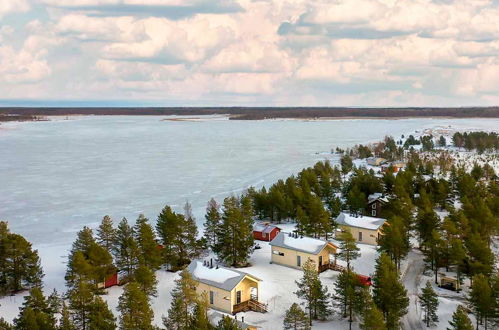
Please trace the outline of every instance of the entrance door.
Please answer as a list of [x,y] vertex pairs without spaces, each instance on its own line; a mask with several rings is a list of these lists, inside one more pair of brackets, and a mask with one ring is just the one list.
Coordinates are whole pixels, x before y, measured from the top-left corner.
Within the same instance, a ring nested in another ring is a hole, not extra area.
[[323,262],[323,256],[319,256],[319,267],[322,266]]
[[241,291],[237,291],[236,294],[236,304],[242,303],[241,302]]

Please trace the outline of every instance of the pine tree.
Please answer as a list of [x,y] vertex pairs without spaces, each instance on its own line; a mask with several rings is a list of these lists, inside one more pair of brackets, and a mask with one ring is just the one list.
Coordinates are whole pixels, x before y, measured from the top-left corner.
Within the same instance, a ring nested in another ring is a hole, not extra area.
[[163,319],[163,323],[167,329],[174,330],[186,330],[190,329],[193,317],[194,310],[199,300],[196,291],[196,287],[197,285],[188,271],[184,269],[180,274],[180,278],[175,281],[175,286],[171,294],[172,296],[172,302],[169,310],[168,311],[168,317]]
[[459,305],[458,306],[452,316],[452,320],[449,321],[450,326],[451,327],[446,329],[448,330],[474,330],[473,327],[472,323],[467,314],[463,306]]
[[379,240],[380,250],[386,252],[390,256],[392,260],[396,265],[398,270],[400,268],[400,264],[402,259],[406,257],[410,249],[409,236],[405,225],[403,222],[402,218],[395,216],[388,221],[388,225],[384,227],[383,234]]
[[116,319],[113,314],[110,310],[106,302],[104,302],[102,298],[96,295],[91,305],[91,312],[89,316],[89,321],[88,330],[116,330]]
[[370,297],[366,302],[367,306],[364,311],[362,317],[362,321],[359,327],[363,330],[386,330],[387,328],[384,321],[382,312],[378,308],[374,303]]
[[218,203],[212,197],[207,205],[205,218],[206,220],[204,224],[204,236],[208,242],[208,246],[212,249],[217,245],[217,232],[219,227],[221,223],[221,217]]
[[300,308],[298,304],[293,303],[289,309],[286,312],[283,324],[284,329],[288,330],[292,329],[293,330],[309,330],[311,329],[308,318],[304,311]]
[[438,322],[438,318],[437,313],[439,303],[437,295],[433,289],[429,281],[427,281],[425,288],[422,289],[422,293],[419,296],[420,302],[422,307],[424,311],[424,321],[428,327],[436,322]]
[[475,315],[476,319],[476,328],[478,329],[478,324],[485,324],[485,329],[487,329],[488,318],[493,315],[493,309],[495,305],[494,298],[491,287],[487,279],[487,277],[482,274],[479,274],[473,277],[473,281],[469,295],[468,300],[469,306],[473,311]]
[[407,295],[407,292],[399,279],[399,276],[395,265],[387,254],[381,253],[376,262],[373,289],[373,299],[377,306],[383,314],[386,324],[388,330],[398,329],[400,318],[407,313],[407,309],[409,302]]
[[365,288],[361,283],[355,273],[346,269],[340,273],[335,283],[335,291],[333,295],[333,306],[337,308],[343,318],[348,317],[349,323],[349,327],[351,330],[352,323],[356,315],[362,314],[365,303],[366,296],[370,294],[365,292]]
[[223,316],[223,317],[219,322],[216,329],[219,330],[242,330],[242,329],[238,324],[236,320],[228,316]]
[[100,225],[97,230],[97,240],[99,244],[103,247],[110,253],[112,252],[114,241],[115,243],[116,230],[113,225],[113,221],[108,215],[104,216]]
[[208,299],[205,291],[201,296],[196,302],[194,308],[191,325],[191,329],[202,330],[210,330],[214,328],[210,323],[208,317]]
[[136,270],[134,274],[134,279],[140,287],[143,292],[150,296],[157,297],[157,285],[158,281],[157,281],[155,273],[149,268],[145,266],[140,266]]
[[191,260],[199,255],[198,242],[196,241],[197,235],[197,228],[193,218],[186,219],[184,215],[175,213],[169,206],[165,206],[159,215],[156,225],[156,230],[163,246],[163,252],[165,260],[171,270],[177,270],[188,264]]
[[97,290],[97,284],[105,280],[107,277],[115,272],[115,268],[112,262],[112,257],[106,249],[96,243],[91,229],[85,226],[78,234],[68,257],[68,265],[65,278],[66,283],[70,290],[82,282],[89,284],[93,290]]
[[2,317],[0,317],[0,329],[5,330],[14,330],[14,327],[9,323]]
[[153,270],[156,270],[160,268],[163,262],[162,258],[161,251],[158,247],[158,245],[154,231],[147,218],[145,218],[143,214],[140,214],[137,220],[134,228],[135,238],[137,242],[140,252],[141,257],[140,259],[145,266]]
[[133,276],[135,271],[139,266],[141,257],[138,244],[135,238],[135,233],[132,227],[128,223],[127,219],[124,217],[117,227],[114,245],[114,254],[116,265],[120,271],[124,271],[127,277],[131,279]]
[[94,294],[91,285],[85,282],[79,282],[68,292],[69,304],[69,308],[71,316],[73,323],[78,330],[90,330],[90,320],[93,309]]
[[341,158],[340,162],[341,164],[341,170],[344,175],[348,174],[352,169],[353,165],[353,163],[352,159],[348,154],[344,154]]
[[351,261],[356,259],[361,256],[360,250],[357,246],[353,237],[350,231],[343,231],[337,238],[340,243],[339,249],[341,250],[337,254],[337,258],[346,262],[347,264],[347,270],[350,271],[351,269],[350,265]]
[[254,240],[252,235],[253,229],[251,202],[248,197],[244,197],[240,200],[234,196],[224,198],[222,222],[219,228],[217,241],[217,245],[215,251],[219,259],[228,265],[238,267],[246,266],[248,262],[249,257],[253,251]]
[[13,293],[21,290],[25,288],[33,288],[42,284],[43,272],[40,263],[40,259],[37,250],[33,250],[31,243],[26,240],[23,236],[10,232],[6,222],[0,221],[0,296],[9,293]]
[[330,312],[329,305],[330,294],[327,291],[327,287],[323,287],[318,274],[315,264],[312,260],[308,259],[303,266],[303,276],[301,280],[296,282],[298,289],[295,293],[297,296],[305,301],[304,303],[308,312],[309,324],[311,327],[312,323],[312,319],[325,319]]
[[50,307],[42,291],[39,287],[36,287],[31,289],[28,296],[24,297],[24,301],[22,307],[21,306],[19,316],[14,321],[16,329],[24,330],[39,329],[46,330],[55,329],[55,317],[53,311]]
[[65,302],[62,303],[61,316],[59,322],[59,326],[56,328],[59,330],[76,330],[76,328],[71,319],[70,312]]
[[137,283],[133,282],[129,282],[125,287],[123,294],[119,298],[118,310],[120,313],[120,318],[119,322],[121,330],[153,330],[152,322],[154,314],[150,306],[149,300],[145,292],[142,291]]

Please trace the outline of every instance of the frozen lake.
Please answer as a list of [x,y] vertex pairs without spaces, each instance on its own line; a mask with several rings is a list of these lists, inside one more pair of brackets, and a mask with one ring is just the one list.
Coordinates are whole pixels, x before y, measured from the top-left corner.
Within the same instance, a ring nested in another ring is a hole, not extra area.
[[65,266],[61,262],[76,234],[85,224],[95,228],[106,213],[118,221],[125,215],[132,223],[141,212],[154,221],[165,204],[173,205],[179,212],[187,199],[193,206],[194,212],[201,227],[206,203],[212,196],[221,202],[225,196],[251,186],[268,185],[326,157],[333,146],[349,147],[355,144],[381,140],[387,134],[395,137],[426,128],[443,127],[482,129],[498,129],[499,119],[411,119],[389,120],[333,120],[311,121],[287,120],[252,121],[231,121],[218,117],[210,117],[197,121],[165,121],[163,117],[90,116],[44,122],[11,123],[0,126],[0,218],[9,222],[11,230],[27,237],[40,250],[48,284],[60,287]]

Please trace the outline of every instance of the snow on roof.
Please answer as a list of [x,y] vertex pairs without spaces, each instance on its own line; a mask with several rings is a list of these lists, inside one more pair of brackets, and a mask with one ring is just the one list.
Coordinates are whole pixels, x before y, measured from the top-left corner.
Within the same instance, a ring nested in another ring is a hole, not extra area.
[[388,200],[385,196],[384,198],[382,193],[375,193],[368,196],[368,203],[370,203],[374,201],[379,200],[383,202],[388,202]]
[[385,219],[366,216],[360,216],[356,217],[346,213],[342,212],[337,216],[336,221],[339,225],[343,225],[348,226],[372,230],[376,230],[380,228],[386,221]]
[[213,268],[206,266],[200,261],[195,260],[190,263],[188,270],[191,274],[194,279],[205,284],[219,288],[228,291],[232,290],[246,275],[248,275],[255,279],[260,280],[256,277],[252,275],[242,272],[224,267],[220,267],[220,265],[217,269],[215,265]]
[[253,231],[268,233],[269,233],[276,228],[279,229],[278,227],[267,223],[255,223],[253,227]]
[[288,249],[300,251],[313,254],[318,254],[324,247],[329,242],[318,239],[308,237],[298,236],[299,237],[289,236],[292,234],[288,233],[280,232],[270,243],[271,246],[283,247]]

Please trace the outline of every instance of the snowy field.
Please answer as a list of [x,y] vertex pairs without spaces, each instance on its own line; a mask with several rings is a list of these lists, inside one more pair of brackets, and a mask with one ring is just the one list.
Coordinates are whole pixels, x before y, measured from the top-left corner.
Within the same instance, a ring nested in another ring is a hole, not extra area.
[[[106,213],[118,221],[124,216],[133,222],[141,212],[154,221],[163,206],[168,203],[179,212],[187,199],[191,204],[201,229],[206,203],[212,196],[220,201],[225,197],[251,186],[259,187],[270,184],[320,160],[329,159],[337,163],[337,157],[329,152],[333,147],[348,148],[360,143],[379,142],[386,134],[398,138],[402,135],[426,132],[465,130],[498,130],[499,119],[427,119],[368,120],[352,119],[302,121],[298,120],[230,121],[219,116],[198,118],[194,120],[167,120],[163,117],[89,116],[43,122],[3,123],[0,127],[0,219],[8,221],[11,230],[25,236],[39,251],[45,273],[45,290],[64,292],[65,257],[77,232],[85,225],[95,228]],[[268,264],[264,248],[253,255],[254,266],[248,270],[264,280],[263,287],[268,297],[262,296],[271,308],[270,314],[248,315],[247,322],[266,322],[265,329],[279,328],[284,311],[294,299],[294,282],[299,276],[299,271]],[[174,274],[160,272],[159,298],[154,301],[157,323],[167,311]],[[0,315],[9,320],[16,316],[23,297],[19,296],[0,299]],[[368,274],[372,265],[363,259],[355,267],[359,273]],[[115,307],[120,288],[110,290],[109,303]],[[322,275],[326,284],[332,284],[332,272],[328,271]],[[267,284],[273,289],[266,291]]]

